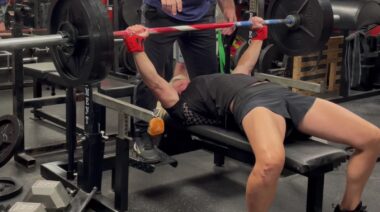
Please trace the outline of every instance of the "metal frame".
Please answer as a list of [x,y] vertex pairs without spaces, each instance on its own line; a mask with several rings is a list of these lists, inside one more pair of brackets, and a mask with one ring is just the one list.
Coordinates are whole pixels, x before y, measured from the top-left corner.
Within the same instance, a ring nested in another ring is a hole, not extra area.
[[[159,164],[147,164],[139,160],[131,154],[129,149],[131,139],[127,137],[129,119],[130,115],[139,114],[139,117],[147,121],[151,119],[153,115],[151,111],[136,107],[129,103],[124,102],[93,91],[92,86],[85,86],[85,133],[86,139],[82,142],[83,154],[83,159],[75,162],[74,159],[75,144],[69,144],[69,156],[68,163],[58,162],[49,163],[41,165],[41,175],[47,179],[62,181],[64,185],[74,189],[80,188],[89,193],[94,186],[101,189],[102,177],[102,172],[106,170],[112,170],[112,186],[115,192],[114,206],[110,205],[110,201],[100,201],[99,198],[105,200],[101,195],[97,195],[91,203],[90,201],[90,207],[102,208],[102,211],[124,210],[128,210],[128,202],[124,200],[128,198],[128,188],[129,166],[134,167],[149,173],[154,172],[156,167],[169,164],[176,167],[178,162],[169,157]],[[100,117],[94,117],[93,114],[98,114],[102,107],[106,107],[119,111],[118,130],[118,135],[116,138],[116,154],[104,156],[104,144],[101,132],[101,123],[106,113],[100,113]],[[67,125],[74,129],[75,119],[67,119],[72,123]],[[76,169],[78,173],[77,183],[74,182],[74,173]]]
[[322,84],[318,83],[292,79],[284,77],[278,76],[262,73],[255,73],[254,76],[255,77],[260,80],[267,80],[289,87],[296,88],[308,91],[310,91],[318,93],[323,93],[325,90],[325,86]]
[[[66,95],[56,96],[42,97],[41,86],[41,81],[37,78],[33,84],[33,96],[36,98],[30,99],[24,99],[23,89],[22,84],[24,76],[23,77],[23,72],[17,70],[14,74],[14,79],[15,85],[13,91],[14,95],[14,99],[13,103],[14,107],[14,113],[24,124],[24,108],[33,108],[32,112],[36,118],[42,118],[52,122],[62,127],[66,128],[67,132],[74,133],[73,136],[75,136],[77,132],[83,132],[83,127],[74,125],[74,129],[70,124],[72,123],[76,124],[76,120],[72,121],[66,121],[56,116],[47,113],[37,108],[45,106],[66,103],[66,120],[75,119],[75,109],[76,95],[73,95],[73,88],[66,88]],[[45,147],[37,148],[25,149],[25,140],[23,139],[19,147],[15,156],[15,161],[22,165],[26,167],[31,167],[35,165],[35,160],[32,156],[27,154],[34,154],[37,152],[45,152],[64,148],[64,144],[50,145]],[[68,136],[67,139],[67,143],[70,144],[76,142],[76,138]],[[22,64],[21,62],[21,69],[23,69]]]

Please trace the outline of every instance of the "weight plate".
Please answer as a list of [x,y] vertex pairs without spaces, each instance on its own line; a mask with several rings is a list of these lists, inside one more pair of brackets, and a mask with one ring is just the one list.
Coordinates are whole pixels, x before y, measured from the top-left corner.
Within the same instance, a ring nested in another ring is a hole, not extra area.
[[123,72],[124,72],[129,75],[136,75],[137,73],[137,71],[133,57],[133,56],[128,50],[125,46],[126,45],[122,45],[120,49],[119,62],[120,66],[124,68]]
[[283,62],[283,58],[284,56],[274,44],[270,44],[265,47],[265,49],[264,47],[260,53],[259,59],[258,61],[259,67],[258,71],[264,73],[269,73],[269,70],[272,69],[277,69],[281,67],[277,65],[278,62],[282,63]]
[[11,198],[15,196],[21,192],[22,191],[22,187],[18,182],[11,178],[5,177],[1,177],[0,180],[0,201],[3,201]]
[[124,21],[130,26],[136,24],[140,24],[141,22],[141,8],[143,1],[141,0],[125,0],[120,2],[122,10],[122,16]]
[[21,122],[16,116],[10,115],[6,115],[1,117],[0,118],[0,167],[1,167],[7,163],[12,157],[13,156],[17,146],[19,145],[21,140],[23,137],[23,126]]
[[50,34],[62,33],[69,36],[70,42],[60,45],[52,46],[51,50],[56,68],[60,75],[66,82],[67,86],[76,86],[95,83],[104,79],[111,68],[113,64],[113,48],[114,44],[113,37],[112,25],[109,20],[105,6],[99,1],[78,0],[53,0],[51,3],[49,29]]
[[323,49],[322,48],[329,38],[331,34],[333,26],[333,13],[330,1],[328,0],[272,0],[268,8],[267,19],[283,19],[290,15],[294,15],[298,20],[294,27],[289,27],[284,24],[272,25],[269,26],[269,34],[271,38],[282,52],[292,56],[305,54]]
[[238,47],[234,56],[233,55],[232,63],[233,61],[232,67],[235,68],[237,66],[238,62],[239,61],[241,57],[249,46],[248,42],[246,41],[244,41],[239,47],[239,49]]

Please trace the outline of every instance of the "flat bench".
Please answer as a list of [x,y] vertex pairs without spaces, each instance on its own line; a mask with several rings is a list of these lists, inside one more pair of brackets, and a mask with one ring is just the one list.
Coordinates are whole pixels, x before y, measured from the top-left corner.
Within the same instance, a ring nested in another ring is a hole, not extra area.
[[24,64],[24,74],[33,78],[33,97],[36,98],[42,97],[42,84],[44,83],[50,85],[51,85],[52,90],[51,95],[55,96],[55,87],[56,85],[64,87],[66,87],[65,81],[61,78],[52,62],[41,62],[43,63],[38,63]]
[[[340,165],[341,163],[346,161],[348,157],[347,153],[342,150],[326,144],[307,138],[301,138],[297,139],[289,139],[285,141],[286,160],[285,161],[285,169],[304,176],[308,178],[307,197],[306,212],[321,212],[323,203],[324,175]],[[247,138],[238,132],[212,126],[192,126],[187,128],[190,133],[198,138],[202,142],[212,145],[216,145],[220,151],[214,152],[214,162],[218,165],[222,165],[224,161],[224,156],[231,152],[238,152],[240,159],[244,154],[251,158],[251,161],[254,161],[254,156]],[[215,150],[215,148],[211,148],[211,150]]]

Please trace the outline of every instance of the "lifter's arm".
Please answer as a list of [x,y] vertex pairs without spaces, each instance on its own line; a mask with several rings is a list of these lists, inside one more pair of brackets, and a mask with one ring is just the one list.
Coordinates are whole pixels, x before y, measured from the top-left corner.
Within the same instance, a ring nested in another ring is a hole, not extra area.
[[251,19],[252,23],[252,30],[256,30],[256,35],[251,41],[248,48],[247,49],[239,60],[237,65],[232,73],[235,74],[245,74],[250,75],[256,64],[260,54],[263,42],[267,37],[267,27],[262,25],[263,21],[264,20],[258,17],[254,17]]
[[258,58],[260,54],[263,41],[260,41],[256,40],[251,42],[251,43],[239,60],[237,65],[233,71],[232,74],[244,74],[251,75],[252,71],[254,68],[257,62]]
[[[137,25],[130,27],[127,29],[133,33],[135,37],[127,35],[124,39],[126,43],[128,48],[133,54],[134,59],[137,69],[141,76],[143,81],[152,92],[158,99],[161,103],[164,108],[169,108],[176,104],[179,100],[178,94],[174,88],[164,79],[158,74],[154,66],[143,50],[143,48],[137,50],[133,50],[136,45],[138,49],[139,45],[142,47],[143,38],[148,37],[148,32],[145,27]],[[139,41],[137,40],[142,39]]]
[[147,56],[145,52],[140,52],[138,53],[134,53],[133,55],[136,65],[136,67],[141,75],[143,81],[152,92],[158,99],[161,103],[164,108],[170,108],[178,102],[179,98],[178,94],[174,88],[164,79],[158,74],[154,66]]

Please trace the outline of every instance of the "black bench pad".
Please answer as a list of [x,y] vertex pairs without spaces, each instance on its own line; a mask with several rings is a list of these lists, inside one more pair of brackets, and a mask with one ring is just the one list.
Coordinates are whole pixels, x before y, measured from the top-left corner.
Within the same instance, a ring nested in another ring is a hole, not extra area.
[[32,77],[38,79],[47,81],[58,85],[65,86],[65,82],[62,77],[58,74],[54,65],[52,62],[42,62],[44,63],[39,63],[25,64],[24,67],[24,74]]
[[[323,143],[309,139],[297,139],[295,140],[287,140],[285,143],[286,158],[285,167],[290,170],[302,174],[307,174],[322,167],[332,166],[334,167],[345,161],[347,158],[347,154],[345,151]],[[251,148],[246,137],[239,132],[228,130],[222,128],[211,126],[199,125],[197,126],[192,126],[187,128],[188,131],[194,135],[206,140],[214,142],[218,144],[236,148],[248,152],[252,152]]]

